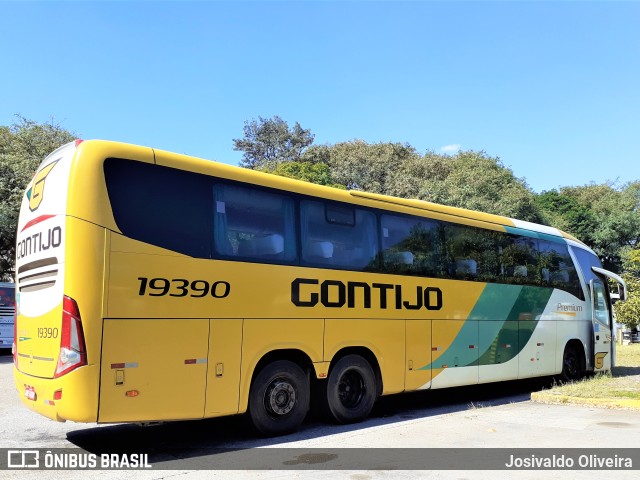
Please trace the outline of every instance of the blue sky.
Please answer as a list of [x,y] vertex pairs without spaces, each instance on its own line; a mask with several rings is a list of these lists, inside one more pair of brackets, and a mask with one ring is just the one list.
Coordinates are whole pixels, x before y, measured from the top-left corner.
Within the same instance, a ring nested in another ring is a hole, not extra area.
[[0,126],[15,122],[15,113],[40,122],[52,119],[85,139],[98,138],[135,143],[235,164],[242,154],[233,150],[232,138],[240,138],[245,120],[278,115],[292,125],[297,121],[315,134],[315,144],[332,144],[357,138],[370,142],[407,142],[420,151],[482,150],[499,158],[537,192],[561,186],[618,180],[619,184],[640,179],[640,2],[215,2],[0,2],[0,44],[2,48],[2,73],[0,77]]

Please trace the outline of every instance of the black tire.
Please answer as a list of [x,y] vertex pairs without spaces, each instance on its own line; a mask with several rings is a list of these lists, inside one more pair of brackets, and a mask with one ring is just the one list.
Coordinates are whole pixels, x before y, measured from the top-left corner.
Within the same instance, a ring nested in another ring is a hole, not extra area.
[[585,361],[584,356],[581,351],[577,346],[569,344],[565,348],[563,358],[562,371],[560,377],[563,382],[567,383],[579,380],[583,378],[585,374]]
[[342,357],[332,368],[326,382],[324,411],[335,421],[342,424],[358,422],[364,420],[369,415],[377,397],[377,387],[375,374],[369,362],[359,355],[352,354]]
[[257,374],[252,383],[250,392],[248,409],[250,418],[255,428],[263,435],[272,436],[288,433],[296,430],[304,420],[309,409],[310,393],[308,376],[301,367],[291,361],[279,360],[267,365]]

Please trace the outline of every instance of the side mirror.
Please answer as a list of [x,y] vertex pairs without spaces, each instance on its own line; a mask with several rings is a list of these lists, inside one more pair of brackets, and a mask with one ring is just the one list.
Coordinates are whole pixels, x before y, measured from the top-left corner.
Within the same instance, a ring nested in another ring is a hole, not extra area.
[[619,293],[615,293],[611,292],[610,295],[611,303],[614,304],[618,301],[620,301],[620,295]]
[[627,287],[625,281],[621,277],[614,273],[604,269],[596,267],[591,267],[594,272],[599,275],[605,277],[614,281],[618,284],[618,293],[612,293],[610,296],[612,303],[616,301],[624,301],[628,298],[627,291]]

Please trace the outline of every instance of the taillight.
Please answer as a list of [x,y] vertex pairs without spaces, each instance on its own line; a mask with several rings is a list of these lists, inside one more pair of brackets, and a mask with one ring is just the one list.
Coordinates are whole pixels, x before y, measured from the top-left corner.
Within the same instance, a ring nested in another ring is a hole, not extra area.
[[63,296],[63,309],[61,333],[60,352],[58,357],[58,361],[54,377],[57,378],[66,374],[79,367],[87,364],[87,359],[85,341],[80,314],[76,301],[69,297]]
[[12,352],[14,365],[17,369],[18,364],[17,359],[17,340],[18,342],[17,333],[17,310],[16,308],[14,315],[13,341],[12,344]]

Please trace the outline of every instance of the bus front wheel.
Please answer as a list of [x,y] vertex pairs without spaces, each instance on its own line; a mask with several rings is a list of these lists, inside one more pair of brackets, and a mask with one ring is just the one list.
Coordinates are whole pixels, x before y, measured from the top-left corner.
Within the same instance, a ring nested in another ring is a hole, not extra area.
[[570,382],[579,380],[584,376],[585,372],[584,357],[581,353],[580,349],[574,345],[570,344],[566,346],[564,353],[561,376],[562,382]]
[[257,375],[252,384],[249,396],[249,416],[256,429],[264,435],[271,436],[285,434],[296,430],[304,420],[309,409],[310,395],[309,380],[307,375],[301,367],[293,362],[285,360],[279,360],[265,366]]
[[335,421],[342,424],[358,422],[365,419],[369,414],[375,402],[377,395],[376,377],[372,368],[368,361],[359,355],[351,354],[345,356],[338,360],[331,370],[326,385],[325,410]]

